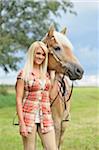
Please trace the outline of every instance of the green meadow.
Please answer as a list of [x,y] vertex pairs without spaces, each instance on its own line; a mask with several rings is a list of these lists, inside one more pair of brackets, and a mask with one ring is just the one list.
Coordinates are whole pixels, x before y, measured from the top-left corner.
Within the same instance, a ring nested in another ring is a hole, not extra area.
[[[99,89],[95,87],[81,87],[77,88],[75,87],[73,91],[71,107],[71,120],[69,123],[65,133],[64,141],[62,145],[62,150],[99,150],[99,103]],[[13,126],[12,123],[13,118],[15,114],[15,92],[13,88],[11,87],[9,88],[8,86],[8,93],[4,94],[5,93],[1,92],[0,97],[0,150],[7,150],[5,149],[12,150],[22,150],[22,141],[20,136],[18,132],[18,126]],[[37,145],[37,150],[43,150],[41,146],[40,140],[38,136],[37,135],[37,140],[36,147]]]

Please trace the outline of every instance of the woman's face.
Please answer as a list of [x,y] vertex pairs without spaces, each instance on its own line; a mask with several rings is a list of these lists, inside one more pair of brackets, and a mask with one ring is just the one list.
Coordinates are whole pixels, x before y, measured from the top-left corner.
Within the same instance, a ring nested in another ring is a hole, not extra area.
[[45,59],[46,56],[44,50],[40,47],[38,47],[35,51],[34,60],[34,64],[39,65],[41,65]]

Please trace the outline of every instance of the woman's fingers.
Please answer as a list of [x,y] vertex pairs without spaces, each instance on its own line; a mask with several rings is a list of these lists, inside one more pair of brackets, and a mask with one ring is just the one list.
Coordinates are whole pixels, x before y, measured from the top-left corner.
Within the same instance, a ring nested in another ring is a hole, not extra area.
[[26,132],[20,132],[20,136],[21,135],[25,137],[29,136],[28,135],[28,133]]
[[28,134],[27,130],[25,125],[24,125],[20,126],[20,127],[19,131],[20,129],[20,133],[21,135],[26,137]]

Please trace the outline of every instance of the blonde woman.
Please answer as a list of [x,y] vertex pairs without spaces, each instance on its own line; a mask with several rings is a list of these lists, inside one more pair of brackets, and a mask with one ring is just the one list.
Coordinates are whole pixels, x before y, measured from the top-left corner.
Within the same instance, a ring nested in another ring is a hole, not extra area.
[[24,67],[19,73],[17,77],[16,88],[16,107],[19,120],[19,130],[23,140],[24,150],[34,150],[36,149],[35,144],[36,137],[36,133],[37,131],[39,135],[44,146],[46,150],[56,150],[55,135],[52,117],[50,106],[49,91],[51,87],[51,83],[47,72],[48,54],[48,50],[46,46],[43,42],[39,41],[35,41],[30,47],[27,53],[27,60]]

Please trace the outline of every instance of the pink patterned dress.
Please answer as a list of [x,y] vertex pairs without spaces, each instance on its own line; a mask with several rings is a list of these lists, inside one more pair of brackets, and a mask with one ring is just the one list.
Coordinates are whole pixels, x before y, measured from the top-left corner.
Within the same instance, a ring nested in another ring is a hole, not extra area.
[[17,80],[20,79],[24,80],[24,83],[25,84],[24,88],[23,105],[23,111],[24,121],[26,125],[28,132],[32,132],[33,127],[35,123],[40,123],[42,133],[45,133],[52,129],[53,129],[53,123],[51,110],[50,105],[49,92],[51,85],[51,83],[48,75],[46,75],[46,77],[43,81],[37,77],[36,76],[32,71],[30,74],[29,79],[27,82],[23,77],[23,71],[21,70],[18,75],[17,78]]

